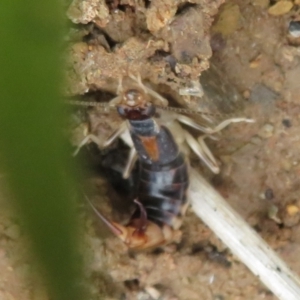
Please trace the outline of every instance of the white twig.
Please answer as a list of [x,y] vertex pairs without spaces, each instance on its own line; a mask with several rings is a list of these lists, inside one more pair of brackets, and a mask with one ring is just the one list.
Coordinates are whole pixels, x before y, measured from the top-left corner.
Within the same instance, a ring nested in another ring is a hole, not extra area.
[[206,181],[197,171],[191,169],[191,179],[190,194],[193,210],[245,265],[281,300],[300,300],[300,278],[292,272],[287,266],[267,244],[225,201]]

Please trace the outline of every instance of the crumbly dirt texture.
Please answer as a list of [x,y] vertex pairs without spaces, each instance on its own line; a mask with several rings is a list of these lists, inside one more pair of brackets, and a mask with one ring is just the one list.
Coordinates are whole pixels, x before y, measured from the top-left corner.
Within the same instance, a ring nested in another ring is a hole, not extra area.
[[[208,145],[220,163],[221,173],[214,176],[192,153],[189,158],[192,166],[202,172],[237,212],[256,230],[296,273],[300,274],[299,252],[300,248],[300,138],[299,134],[300,118],[300,41],[288,35],[288,24],[291,19],[299,19],[299,6],[293,4],[289,10],[283,5],[273,8],[267,0],[242,0],[228,1],[219,8],[224,1],[193,0],[189,1],[161,0],[146,1],[116,0],[73,0],[66,14],[72,22],[78,25],[71,30],[69,36],[67,79],[69,83],[66,94],[84,99],[107,101],[115,96],[120,76],[140,74],[144,82],[171,100],[191,108],[213,107],[226,119],[226,113],[255,118],[256,124],[232,124],[220,134],[217,141],[208,140]],[[89,299],[122,300],[199,300],[236,300],[259,299],[276,300],[275,296],[251,273],[189,209],[183,223],[181,241],[151,252],[131,252],[120,240],[112,236],[88,208],[81,204],[83,229],[82,235],[83,253],[85,264],[85,283],[91,294]],[[9,210],[0,210],[1,239],[0,245],[0,299],[47,299],[46,295],[30,283],[28,262],[22,254],[23,235]],[[98,209],[119,223],[130,214],[130,207],[110,187],[105,177],[94,173],[87,180],[94,191],[92,199]],[[121,123],[115,113],[92,109],[87,112],[88,125],[81,122],[72,133],[72,145],[78,145],[88,129],[98,136],[101,144]],[[179,96],[179,90],[193,87],[199,76],[207,98]],[[107,151],[118,151],[120,143],[114,143]],[[203,73],[210,65],[213,73]],[[76,115],[76,121],[83,119]]]
[[193,80],[197,80],[202,71],[208,68],[210,58],[212,53],[209,41],[209,32],[214,16],[223,0],[197,0],[187,1],[177,0],[133,1],[129,0],[119,1],[90,0],[86,1],[74,0],[67,11],[68,18],[76,24],[87,24],[84,29],[80,27],[71,31],[74,39],[68,50],[69,66],[67,74],[69,81],[69,95],[78,95],[94,89],[109,91],[115,94],[119,76],[139,73],[144,80],[150,81],[152,85],[164,84],[177,93],[179,88],[187,88]]

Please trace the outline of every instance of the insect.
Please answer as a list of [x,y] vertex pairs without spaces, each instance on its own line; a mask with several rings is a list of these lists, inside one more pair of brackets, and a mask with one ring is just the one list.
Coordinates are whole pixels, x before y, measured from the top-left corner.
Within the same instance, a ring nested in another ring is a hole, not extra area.
[[[136,208],[127,225],[123,225],[110,221],[102,215],[86,197],[92,208],[99,217],[110,229],[116,235],[131,249],[148,249],[165,244],[173,240],[174,233],[178,230],[182,222],[182,218],[188,205],[187,194],[189,183],[188,164],[169,129],[165,126],[158,123],[154,118],[156,111],[156,107],[153,102],[158,101],[161,107],[166,107],[168,103],[163,97],[144,85],[139,77],[130,76],[138,84],[125,90],[120,82],[118,89],[118,96],[109,102],[109,106],[115,106],[119,114],[127,123],[131,140],[127,142],[131,147],[131,151],[124,176],[128,176],[137,156],[139,160],[139,177],[137,197],[134,201]],[[185,139],[192,149],[214,172],[218,172],[218,164],[204,142],[204,138],[197,140],[186,132]],[[233,119],[225,121],[213,129],[206,128],[196,123],[191,119],[185,116],[175,114],[176,120],[209,134],[219,131],[230,123],[243,121],[251,122],[247,119]],[[118,137],[123,135],[127,131],[124,122],[117,131],[103,145],[108,145]],[[97,142],[97,137],[92,136],[92,140]],[[82,142],[87,143],[89,136]]]

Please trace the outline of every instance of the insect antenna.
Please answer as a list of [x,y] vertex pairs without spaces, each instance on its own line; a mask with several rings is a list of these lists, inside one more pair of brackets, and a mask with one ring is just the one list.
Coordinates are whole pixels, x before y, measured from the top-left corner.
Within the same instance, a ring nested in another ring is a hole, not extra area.
[[64,103],[75,106],[90,107],[97,107],[100,111],[107,112],[111,111],[116,109],[116,105],[115,107],[114,103],[106,102],[104,102],[88,101],[76,100],[68,100]]
[[110,107],[109,102],[102,102],[90,101],[74,100],[67,100],[66,103],[71,105],[82,106],[87,106],[98,107],[102,107],[104,109]]
[[[116,107],[115,106],[114,104],[110,104],[114,99],[108,102],[85,101],[79,100],[67,100],[66,103],[72,105],[88,107],[88,106],[101,108],[104,110],[112,108]],[[155,105],[156,108],[167,111],[175,112],[181,114],[201,115],[212,116],[221,116],[221,114],[205,112],[203,111],[197,111],[189,109],[175,107],[167,106],[168,107],[164,106]],[[117,96],[116,99],[118,98]]]
[[174,112],[181,114],[199,115],[206,116],[221,116],[221,114],[215,113],[211,113],[202,111],[198,111],[190,109],[174,107],[170,107],[170,106],[167,107],[155,105],[157,108],[162,110]]

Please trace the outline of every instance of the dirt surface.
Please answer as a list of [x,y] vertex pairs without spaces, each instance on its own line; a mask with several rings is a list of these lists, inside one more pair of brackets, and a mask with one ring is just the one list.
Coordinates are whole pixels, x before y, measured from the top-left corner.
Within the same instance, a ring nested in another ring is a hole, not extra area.
[[[300,248],[300,155],[299,117],[300,107],[300,41],[288,35],[289,20],[299,18],[299,8],[296,4],[288,11],[270,10],[269,1],[227,1],[215,16],[222,1],[197,0],[188,2],[171,0],[157,1],[105,1],[98,0],[78,1],[74,0],[67,12],[68,17],[77,25],[70,31],[69,40],[67,77],[69,81],[68,95],[83,99],[106,102],[115,96],[120,76],[139,73],[146,84],[166,97],[173,104],[180,104],[193,109],[214,111],[219,114],[202,123],[212,121],[216,124],[227,117],[225,113],[255,118],[256,124],[232,124],[220,134],[217,141],[208,141],[210,148],[220,163],[221,173],[214,176],[194,155],[190,154],[191,165],[203,173],[230,204],[270,245],[296,273],[300,274],[300,265],[298,255]],[[189,209],[183,223],[181,241],[151,252],[132,252],[119,240],[111,235],[89,209],[80,204],[83,224],[82,241],[86,266],[84,282],[92,293],[90,299],[191,300],[195,299],[213,300],[276,299],[243,264],[238,261],[210,230]],[[112,169],[118,173],[126,158],[126,147],[123,142],[117,142],[105,150],[90,144],[80,150],[78,159],[84,157],[93,170],[87,181],[93,190],[93,201],[99,210],[116,221],[122,221],[130,212],[131,188],[134,180],[121,184],[115,175],[110,176]],[[1,237],[0,242],[0,299],[48,299],[28,280],[29,266],[23,252],[23,236],[16,221],[8,209],[0,212]],[[122,123],[115,112],[91,109],[83,114],[81,109],[71,116],[77,130],[72,130],[72,145],[79,145],[88,129],[99,138],[98,147]],[[201,90],[197,78],[209,65],[209,61],[212,66],[210,73],[204,73],[199,77],[207,98],[200,98]],[[111,186],[119,184],[126,198],[126,202]],[[196,90],[198,97],[180,96],[179,91],[189,94],[190,89]],[[179,135],[175,137],[179,144],[182,139]],[[161,120],[167,116],[162,113]]]

